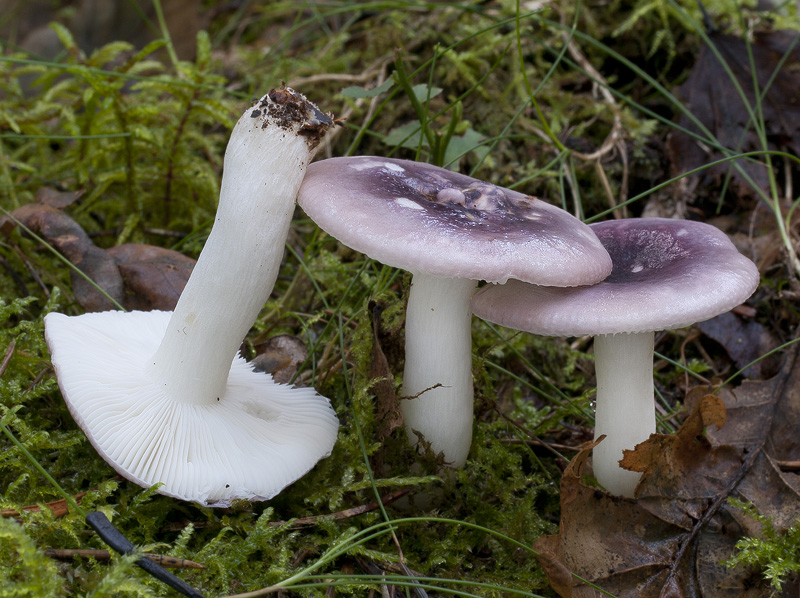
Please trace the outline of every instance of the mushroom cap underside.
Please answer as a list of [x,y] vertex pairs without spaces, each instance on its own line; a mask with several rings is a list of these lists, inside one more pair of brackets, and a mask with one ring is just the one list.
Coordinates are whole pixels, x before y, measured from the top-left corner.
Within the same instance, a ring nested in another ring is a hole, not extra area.
[[503,285],[487,285],[473,296],[472,308],[477,316],[504,326],[537,334],[557,336],[574,336],[642,332],[679,328],[714,317],[742,303],[753,293],[759,283],[759,274],[755,265],[739,252],[723,232],[712,226],[700,222],[655,218],[636,218],[602,222],[591,226],[612,257],[613,272],[603,281],[595,285],[564,289],[526,284],[513,280]]
[[257,372],[238,354],[233,360],[224,395],[211,405],[197,405],[165,396],[161,383],[147,375],[147,365],[164,335],[171,312],[100,312],[71,317],[52,312],[45,317],[45,334],[62,394],[73,417],[100,455],[120,474],[145,488],[161,482],[160,494],[211,506],[228,506],[233,499],[267,500],[310,470],[318,460],[329,455],[335,442],[339,423],[327,400],[310,388],[298,388],[274,383],[270,375]]
[[321,228],[346,245],[388,265],[433,276],[502,282],[510,278],[556,286],[591,284],[603,279],[612,269],[607,253],[589,227],[568,213],[539,199],[435,166],[413,161],[366,156],[321,160],[310,165],[298,196],[299,205]]

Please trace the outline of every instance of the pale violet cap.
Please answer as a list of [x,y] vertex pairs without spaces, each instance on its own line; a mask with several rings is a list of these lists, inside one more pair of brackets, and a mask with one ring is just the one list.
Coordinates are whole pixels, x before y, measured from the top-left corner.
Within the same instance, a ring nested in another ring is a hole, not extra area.
[[596,283],[611,271],[610,258],[590,228],[564,210],[533,197],[425,163],[369,156],[324,159],[309,166],[297,200],[309,217],[328,233],[346,245],[387,265],[433,276],[502,282],[512,278],[553,286],[571,286]]
[[594,285],[566,289],[532,285],[512,280],[503,285],[487,285],[474,295],[472,305],[475,315],[500,325],[541,335],[574,336],[658,331],[684,327],[711,318],[744,302],[758,287],[759,273],[752,261],[740,254],[728,237],[717,228],[700,222],[657,218],[634,218],[602,222],[590,226],[612,257],[613,271],[604,281]]
[[161,482],[161,494],[210,506],[228,506],[234,499],[267,500],[309,471],[318,460],[329,455],[337,438],[338,420],[328,402],[311,388],[297,388],[275,383],[270,375],[254,371],[251,365],[238,355],[233,359],[224,395],[215,404],[198,406],[167,396],[160,384],[148,376],[148,362],[164,336],[171,312],[133,312],[105,311],[71,317],[53,312],[45,317],[45,333],[61,392],[76,423],[81,427],[99,454],[121,475],[145,488]]

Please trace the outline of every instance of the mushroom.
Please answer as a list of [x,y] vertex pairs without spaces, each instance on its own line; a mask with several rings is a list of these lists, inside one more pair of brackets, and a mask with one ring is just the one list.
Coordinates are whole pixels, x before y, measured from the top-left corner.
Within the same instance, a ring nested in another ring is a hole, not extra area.
[[407,435],[414,446],[422,439],[453,468],[463,466],[472,440],[473,396],[470,300],[478,281],[503,282],[510,278],[554,286],[591,284],[603,279],[611,270],[610,259],[590,228],[566,212],[533,197],[428,164],[404,160],[365,156],[327,159],[312,164],[298,194],[298,203],[313,221],[342,243],[383,263],[413,273],[406,315],[405,365],[402,394],[407,398],[401,405]]
[[625,449],[631,449],[655,432],[653,369],[654,331],[682,328],[725,312],[745,301],[755,290],[759,281],[758,270],[750,260],[740,254],[725,234],[713,226],[698,222],[656,218],[604,221],[590,226],[611,256],[613,263],[612,275],[596,285],[566,289],[538,286],[510,280],[506,285],[484,287],[473,296],[472,307],[477,316],[504,326],[541,335],[564,336],[593,335],[597,384],[595,438],[607,435],[593,450],[593,469],[598,482],[612,494],[631,497],[640,477],[640,473],[624,470],[618,464]]
[[318,144],[332,120],[294,89],[273,89],[245,112],[234,128],[226,151],[219,205],[212,231],[174,311],[90,313],[72,317],[52,312],[45,317],[45,333],[61,391],[74,418],[99,453],[123,476],[145,487],[160,483],[162,494],[207,505],[225,506],[235,499],[266,500],[307,472],[319,459],[329,455],[337,435],[338,421],[327,400],[309,388],[293,388],[274,383],[269,375],[255,372],[238,353],[240,345],[274,286],[294,208],[296,192]]

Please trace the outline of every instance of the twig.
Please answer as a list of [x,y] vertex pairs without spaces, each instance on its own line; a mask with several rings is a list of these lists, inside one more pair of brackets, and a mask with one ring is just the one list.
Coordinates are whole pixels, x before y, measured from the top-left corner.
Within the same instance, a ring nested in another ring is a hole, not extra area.
[[[680,565],[683,558],[687,553],[691,554],[696,548],[696,541],[700,532],[710,521],[744,478],[751,470],[756,460],[763,450],[767,439],[765,435],[755,446],[748,446],[748,451],[739,470],[728,482],[726,486],[706,509],[693,526],[691,530],[685,534],[681,541],[670,566],[667,570],[667,577],[662,587],[667,588],[680,576]],[[785,392],[786,376],[784,375],[774,394],[779,397]],[[788,368],[790,359],[793,366],[796,365],[796,351],[793,351],[783,368]],[[773,412],[769,416],[773,419],[777,401],[772,404]],[[696,584],[696,575],[687,582]]]
[[[379,509],[379,505],[378,501],[373,501],[369,503],[330,514],[319,515],[291,520],[291,526],[298,527],[312,525],[323,519],[327,519],[338,520],[350,518]],[[409,488],[398,490],[381,497],[381,503],[385,505],[389,504],[408,494],[412,490]],[[268,522],[268,526],[279,526],[286,525],[287,521]]]
[[8,367],[13,356],[15,349],[15,342],[16,341],[12,340],[6,350],[5,354],[3,358],[2,363],[0,363],[0,377],[4,374]]
[[[136,552],[136,548],[120,531],[116,529],[102,512],[94,511],[86,515],[86,521],[104,542],[120,554],[131,554]],[[136,565],[182,594],[190,598],[204,598],[200,592],[150,559],[141,556],[136,560]]]
[[[44,549],[45,555],[51,558],[59,560],[70,560],[76,557],[81,558],[91,558],[98,561],[108,561],[111,557],[110,551],[101,549]],[[159,564],[164,567],[177,568],[185,568],[206,569],[205,565],[185,559],[163,555],[148,553],[142,553],[141,556]]]
[[516,444],[525,444],[535,446],[539,446],[558,451],[577,452],[582,449],[582,445],[573,446],[552,442],[548,442],[535,437],[533,438],[524,439],[514,438],[502,438],[498,440],[501,444],[515,445]]
[[[65,499],[54,500],[43,505],[49,508],[55,517],[60,517],[66,515],[69,511],[69,507]],[[14,509],[6,509],[0,510],[0,516],[5,517],[19,517],[22,512],[39,512],[41,509],[40,505],[29,505],[21,508],[19,511]],[[82,498],[87,492],[82,492],[75,495],[74,497],[76,504],[80,504]]]

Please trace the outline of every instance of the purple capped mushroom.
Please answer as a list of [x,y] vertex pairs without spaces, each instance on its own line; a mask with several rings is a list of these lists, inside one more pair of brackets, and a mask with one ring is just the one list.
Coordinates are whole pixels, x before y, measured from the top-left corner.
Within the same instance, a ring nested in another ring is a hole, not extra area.
[[609,277],[596,285],[565,289],[527,284],[512,280],[504,285],[486,286],[475,294],[471,305],[477,316],[504,326],[541,335],[562,336],[593,335],[597,384],[595,437],[607,436],[593,451],[593,468],[598,482],[612,494],[632,497],[641,474],[621,469],[618,463],[625,449],[631,449],[655,432],[655,416],[653,374],[654,332],[684,327],[713,317],[742,303],[753,293],[759,282],[759,272],[750,260],[740,254],[725,234],[712,226],[699,222],[654,218],[609,221],[590,225],[611,256],[614,267]]
[[173,312],[102,312],[71,316],[51,312],[45,319],[45,334],[61,391],[71,413],[99,454],[124,477],[145,487],[160,484],[159,493],[209,506],[227,506],[235,499],[267,500],[311,469],[318,460],[330,454],[337,435],[338,421],[328,401],[311,389],[276,384],[268,374],[256,372],[238,353],[242,341],[268,298],[277,277],[300,183],[322,136],[333,121],[298,92],[285,88],[272,90],[244,113],[234,128],[226,152],[219,204],[212,231]]
[[454,468],[465,463],[471,442],[473,396],[470,300],[479,280],[502,283],[511,278],[552,286],[572,286],[596,283],[610,273],[611,260],[589,227],[563,210],[538,199],[432,165],[412,161],[366,156],[322,160],[311,165],[300,189],[297,202],[322,229],[346,245],[387,265],[407,270],[413,274],[406,315],[406,339],[403,395],[414,398],[401,403],[408,439],[416,446],[421,437]]

